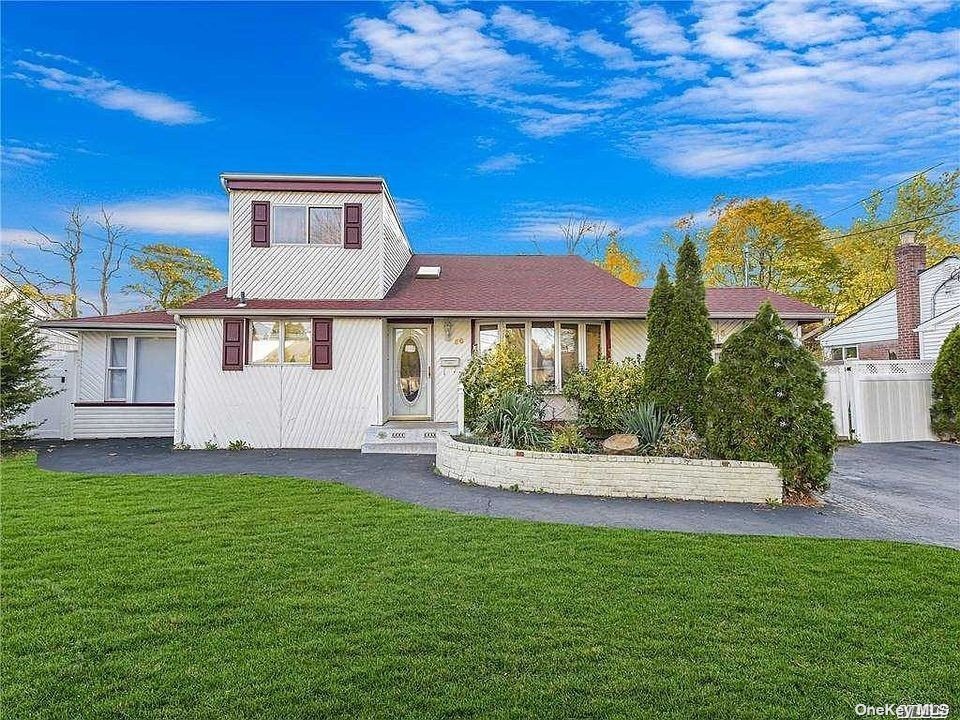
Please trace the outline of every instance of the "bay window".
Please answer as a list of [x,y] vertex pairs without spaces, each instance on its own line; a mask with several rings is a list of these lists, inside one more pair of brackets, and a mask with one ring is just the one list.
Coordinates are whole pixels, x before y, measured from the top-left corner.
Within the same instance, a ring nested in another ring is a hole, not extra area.
[[108,402],[129,403],[172,403],[174,399],[175,354],[176,350],[175,339],[170,337],[130,336],[113,336],[108,339],[105,387],[105,398]]
[[311,322],[307,320],[250,320],[249,325],[249,363],[266,365],[277,364],[292,364],[305,365],[311,363]]
[[476,322],[477,351],[481,353],[488,351],[500,341],[511,343],[525,354],[527,369],[527,381],[532,384],[552,386],[558,391],[567,377],[581,367],[592,368],[604,353],[603,324],[596,322],[559,321],[506,322],[490,320]]

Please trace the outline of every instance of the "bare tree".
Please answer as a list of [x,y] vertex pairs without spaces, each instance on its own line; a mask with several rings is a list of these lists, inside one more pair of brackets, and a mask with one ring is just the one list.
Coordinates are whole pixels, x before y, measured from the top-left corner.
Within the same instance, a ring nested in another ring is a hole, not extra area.
[[589,258],[597,256],[601,242],[606,235],[607,225],[605,221],[594,220],[584,217],[571,218],[560,224],[559,228],[563,239],[565,252],[570,255],[579,254]]
[[111,216],[102,205],[100,211],[100,218],[96,223],[104,233],[103,246],[100,252],[101,261],[99,267],[95,267],[99,274],[99,282],[100,314],[105,315],[109,314],[109,290],[112,279],[119,273],[124,255],[134,247],[126,238],[126,228],[122,225],[113,223]]
[[78,317],[80,304],[84,305],[99,313],[97,306],[81,297],[78,273],[79,259],[83,249],[83,241],[87,219],[78,204],[69,212],[63,239],[55,239],[34,227],[37,237],[26,239],[25,244],[34,248],[43,253],[57,257],[67,265],[68,280],[62,280],[35,269],[26,267],[11,252],[7,254],[6,262],[2,266],[5,272],[36,292],[39,298],[51,306],[60,308],[68,317]]

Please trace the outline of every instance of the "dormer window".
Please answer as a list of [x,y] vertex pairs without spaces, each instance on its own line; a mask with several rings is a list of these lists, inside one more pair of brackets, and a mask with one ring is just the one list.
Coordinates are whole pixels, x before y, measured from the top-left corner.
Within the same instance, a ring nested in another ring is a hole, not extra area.
[[342,225],[343,207],[312,207],[296,205],[273,205],[273,244],[303,244],[339,246],[342,242],[343,234]]

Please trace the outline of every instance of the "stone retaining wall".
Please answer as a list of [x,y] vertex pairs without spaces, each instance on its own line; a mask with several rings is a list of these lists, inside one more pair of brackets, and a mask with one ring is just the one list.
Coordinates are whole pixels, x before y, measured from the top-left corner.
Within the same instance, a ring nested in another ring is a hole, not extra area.
[[602,496],[758,503],[781,500],[782,482],[778,468],[768,463],[631,456],[595,455],[522,451],[458,442],[447,433],[437,432],[436,467],[442,475],[468,483],[526,491]]

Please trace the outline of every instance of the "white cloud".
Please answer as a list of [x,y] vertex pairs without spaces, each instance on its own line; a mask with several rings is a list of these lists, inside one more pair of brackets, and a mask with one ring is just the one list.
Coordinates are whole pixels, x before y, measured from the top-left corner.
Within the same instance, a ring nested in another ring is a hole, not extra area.
[[578,46],[583,51],[601,59],[607,68],[615,70],[634,70],[638,68],[639,64],[628,48],[606,40],[595,30],[590,30],[579,34],[578,39]]
[[525,42],[555,50],[559,52],[567,50],[572,46],[571,32],[531,13],[518,11],[508,6],[503,5],[498,8],[491,18],[494,25],[505,31],[510,39]]
[[511,173],[521,166],[531,162],[531,158],[510,152],[505,154],[490,157],[478,164],[475,168],[478,173],[484,174]]
[[619,100],[636,99],[641,98],[649,94],[658,87],[657,83],[645,77],[622,77],[614,79],[596,91],[598,95]]
[[0,231],[0,244],[2,244],[4,251],[14,247],[31,247],[33,242],[42,241],[41,237],[34,229],[14,228],[2,228]]
[[625,23],[628,27],[626,35],[637,44],[655,54],[673,55],[686,53],[690,49],[690,44],[680,24],[670,17],[663,7],[656,5],[642,5],[634,8],[627,16]]
[[161,235],[204,236],[225,236],[228,232],[228,214],[226,206],[222,201],[211,198],[198,197],[131,200],[107,207],[107,212],[111,213],[114,221],[130,230]]
[[769,3],[758,11],[754,17],[762,33],[773,40],[795,48],[834,42],[858,36],[865,31],[865,23],[856,15],[837,10],[836,6],[815,7],[809,0],[779,0]]
[[40,165],[56,157],[56,154],[41,145],[30,145],[10,139],[5,141],[0,149],[0,155],[4,164],[27,166],[33,166]]
[[[49,90],[68,94],[76,98],[86,100],[106,109],[130,112],[138,117],[163,124],[174,125],[199,123],[207,120],[188,102],[178,100],[164,94],[132,88],[118,81],[108,79],[90,70],[83,69],[84,74],[79,74],[49,65],[44,65],[23,60],[17,60],[12,64],[18,69],[8,77]],[[38,57],[44,57],[48,60],[54,59],[45,54],[33,53]]]
[[421,219],[427,215],[427,205],[423,200],[412,198],[395,198],[394,201],[403,222],[415,222]]

